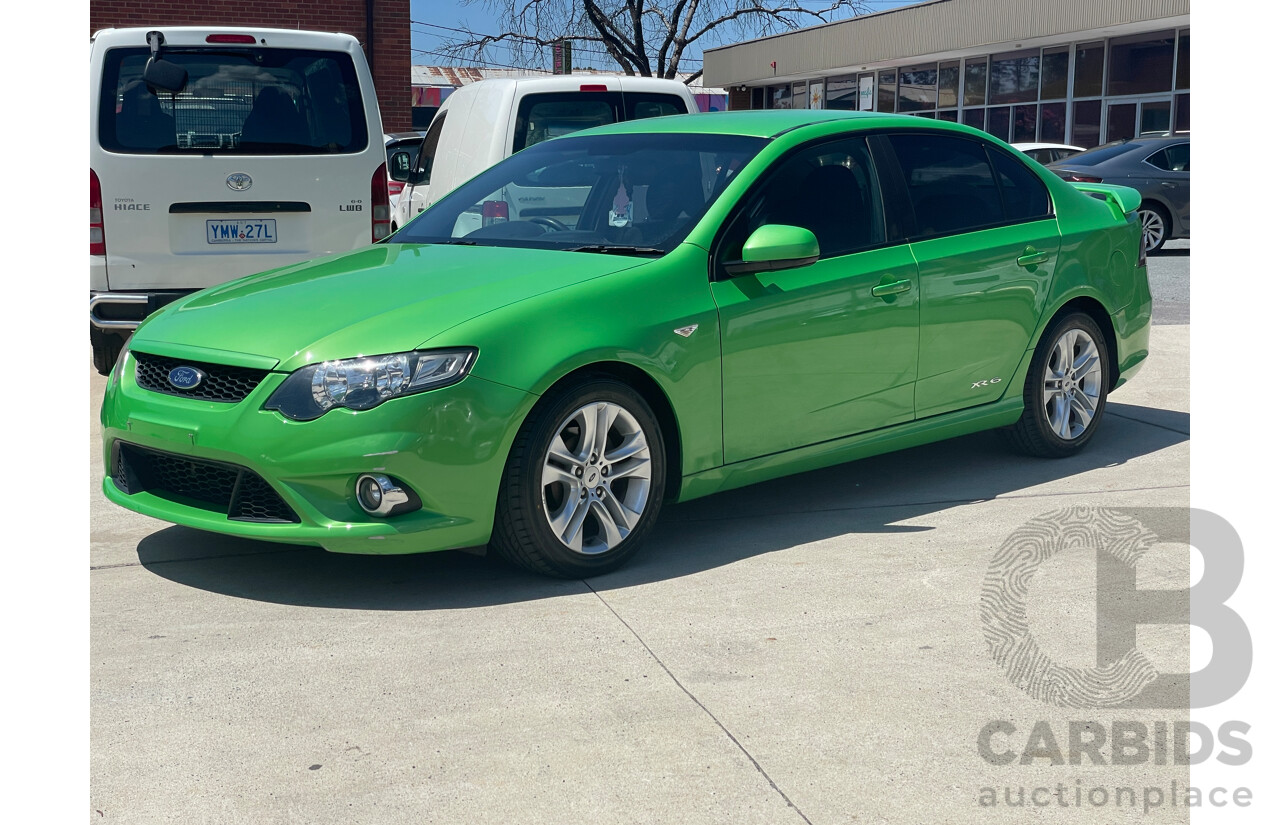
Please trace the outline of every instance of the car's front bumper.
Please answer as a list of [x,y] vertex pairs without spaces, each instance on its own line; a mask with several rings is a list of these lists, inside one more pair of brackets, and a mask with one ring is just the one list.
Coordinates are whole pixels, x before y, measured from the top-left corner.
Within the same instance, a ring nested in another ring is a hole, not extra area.
[[[394,399],[366,411],[334,410],[311,422],[294,422],[262,406],[286,375],[272,372],[241,402],[227,403],[176,397],[144,389],[135,382],[133,354],[110,381],[102,407],[104,471],[103,491],[109,500],[140,513],[193,528],[263,540],[312,545],[339,552],[379,554],[411,553],[481,545],[490,539],[500,478],[515,433],[536,398],[528,393],[471,376],[451,387]],[[260,476],[297,516],[297,523],[266,523],[232,520],[226,512],[164,491],[127,493],[113,481],[112,448],[117,441],[150,450],[245,468]],[[422,509],[385,519],[366,514],[354,500],[355,481],[362,472],[390,475],[412,488],[422,500]]]

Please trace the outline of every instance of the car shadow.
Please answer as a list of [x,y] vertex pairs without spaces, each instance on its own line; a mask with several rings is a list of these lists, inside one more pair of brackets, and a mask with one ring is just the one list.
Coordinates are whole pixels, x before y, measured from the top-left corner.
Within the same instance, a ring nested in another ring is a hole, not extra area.
[[[1032,459],[1011,453],[998,433],[987,432],[814,471],[666,507],[645,548],[622,570],[589,580],[592,589],[602,591],[682,577],[765,554],[842,535],[921,532],[933,527],[901,523],[1126,462],[1189,440],[1189,413],[1110,403],[1104,425],[1081,455],[1059,460]],[[520,571],[490,557],[454,552],[398,556],[360,556],[329,553],[319,549],[240,539],[174,526],[147,536],[137,546],[138,559],[148,571],[176,583],[229,596],[290,605],[373,610],[438,610],[493,605],[584,593],[582,581],[549,579]]]
[[1159,250],[1147,253],[1149,257],[1190,257],[1190,252],[1189,248],[1168,248],[1166,247]]

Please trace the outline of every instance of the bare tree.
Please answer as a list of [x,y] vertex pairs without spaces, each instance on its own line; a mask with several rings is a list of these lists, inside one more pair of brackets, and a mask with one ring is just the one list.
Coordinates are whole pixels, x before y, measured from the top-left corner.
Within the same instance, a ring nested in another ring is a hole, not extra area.
[[[563,39],[572,40],[576,51],[610,56],[626,74],[674,78],[689,47],[705,37],[721,41],[727,36],[742,39],[823,22],[838,16],[866,13],[869,9],[864,0],[826,0],[821,8],[807,8],[802,0],[465,0],[464,5],[479,4],[494,14],[504,31],[494,34],[478,34],[470,30],[443,48],[455,58],[485,60],[485,48],[504,43],[512,55],[512,62],[528,67],[545,63],[543,48]],[[699,68],[685,82],[695,79],[703,73]]]

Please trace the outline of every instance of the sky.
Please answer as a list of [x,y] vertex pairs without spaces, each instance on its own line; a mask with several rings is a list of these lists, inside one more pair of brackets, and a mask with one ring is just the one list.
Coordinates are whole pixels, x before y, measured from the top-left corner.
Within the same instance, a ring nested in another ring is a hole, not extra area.
[[[483,0],[465,4],[460,0],[410,0],[413,58],[413,65],[460,65],[458,61],[439,54],[441,47],[451,39],[464,37],[460,33],[449,29],[469,28],[479,34],[497,33],[500,29],[500,22],[493,11],[486,8]],[[578,46],[574,54],[574,66],[584,68],[618,69],[617,65],[607,54],[590,52],[588,46]],[[478,61],[471,64],[495,67],[511,66],[515,61],[507,48],[494,45],[485,54],[487,63],[481,65]],[[701,48],[687,52],[681,63],[682,71],[694,71],[701,68]],[[909,4],[913,0],[862,0],[874,12]],[[708,47],[734,41],[716,41],[713,33],[697,43]],[[802,0],[803,5],[816,9],[828,5],[828,2],[813,2]]]

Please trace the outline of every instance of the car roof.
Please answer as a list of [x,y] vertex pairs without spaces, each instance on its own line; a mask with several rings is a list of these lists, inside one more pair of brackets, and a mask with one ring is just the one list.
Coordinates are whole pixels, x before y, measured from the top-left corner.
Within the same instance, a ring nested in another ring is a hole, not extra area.
[[775,137],[783,133],[808,126],[842,121],[858,129],[866,129],[902,126],[913,128],[930,127],[972,133],[972,129],[948,122],[903,115],[835,110],[778,110],[740,110],[647,118],[616,123],[574,133],[580,136],[588,131],[592,134],[700,133],[707,134],[733,134],[756,137]]

